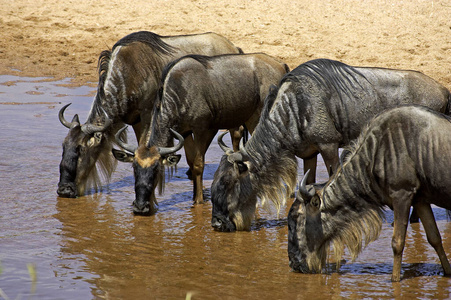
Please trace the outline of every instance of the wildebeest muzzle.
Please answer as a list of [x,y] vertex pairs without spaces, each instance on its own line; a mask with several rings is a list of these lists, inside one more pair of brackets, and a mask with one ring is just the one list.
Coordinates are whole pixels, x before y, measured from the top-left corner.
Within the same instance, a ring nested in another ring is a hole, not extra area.
[[235,224],[226,217],[223,215],[218,214],[214,214],[212,217],[211,226],[217,231],[227,232],[231,232],[236,231],[236,227]]
[[134,201],[132,205],[133,207],[133,213],[137,215],[147,215],[145,216],[151,215],[150,202],[140,202],[138,205],[137,201]]
[[77,196],[77,191],[75,183],[70,182],[68,183],[63,183],[58,185],[58,187],[57,192],[60,197],[72,198],[76,198]]

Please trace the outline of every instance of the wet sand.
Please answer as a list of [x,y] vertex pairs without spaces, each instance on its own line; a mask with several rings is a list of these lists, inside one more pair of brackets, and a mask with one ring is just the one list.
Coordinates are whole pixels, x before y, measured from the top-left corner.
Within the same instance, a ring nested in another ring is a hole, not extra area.
[[427,0],[401,1],[390,0],[308,1],[267,0],[247,1],[232,0],[225,3],[221,1],[196,1],[180,0],[150,1],[138,0],[126,3],[117,0],[103,1],[75,1],[49,0],[44,3],[25,0],[5,1],[0,7],[0,38],[3,42],[0,48],[0,74],[24,76],[51,76],[58,79],[71,78],[74,83],[95,85],[97,81],[96,64],[101,50],[110,49],[118,39],[134,31],[147,30],[163,35],[189,34],[211,31],[222,34],[246,52],[265,52],[284,61],[292,68],[310,59],[321,58],[337,59],[352,65],[410,69],[421,71],[446,86],[451,87],[451,4],[446,0],[437,1]]

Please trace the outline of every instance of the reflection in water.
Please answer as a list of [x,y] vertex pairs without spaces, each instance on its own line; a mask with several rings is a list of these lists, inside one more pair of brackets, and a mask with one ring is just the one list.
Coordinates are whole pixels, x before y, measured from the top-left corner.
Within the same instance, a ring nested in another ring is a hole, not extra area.
[[[274,211],[267,212],[260,208],[250,232],[220,233],[211,229],[211,202],[192,207],[192,187],[185,174],[187,166],[183,159],[175,176],[167,182],[164,196],[157,196],[160,203],[157,215],[149,217],[134,216],[131,209],[134,193],[132,169],[130,165],[120,163],[109,185],[105,186],[102,192],[75,199],[57,198],[56,193],[61,146],[66,130],[58,121],[57,114],[62,105],[72,101],[82,120],[87,115],[90,105],[89,89],[64,89],[51,82],[37,82],[24,78],[15,85],[0,85],[0,117],[5,130],[1,133],[0,185],[2,189],[2,198],[0,202],[0,258],[1,262],[0,287],[10,298],[30,296],[31,283],[25,263],[35,263],[37,271],[37,284],[34,296],[38,299],[143,298],[184,298],[188,292],[193,292],[193,299],[229,299],[257,297],[268,299],[347,298],[426,298],[445,299],[450,297],[451,282],[443,276],[437,256],[427,241],[421,224],[409,226],[407,243],[403,261],[404,280],[397,284],[390,283],[393,256],[391,248],[392,215],[389,211],[380,238],[365,249],[354,263],[346,253],[341,269],[337,272],[332,262],[328,273],[315,275],[292,273],[288,266],[286,216],[290,205],[285,207],[278,219]],[[209,188],[222,152],[214,142],[206,156],[205,193],[209,199]],[[451,249],[451,223],[447,222],[444,210],[434,209],[446,249]],[[9,105],[1,104],[9,101],[38,102],[42,104]],[[319,180],[327,180],[327,171],[322,167]],[[43,93],[25,93],[35,89]],[[15,78],[4,80],[0,75],[0,83]]]

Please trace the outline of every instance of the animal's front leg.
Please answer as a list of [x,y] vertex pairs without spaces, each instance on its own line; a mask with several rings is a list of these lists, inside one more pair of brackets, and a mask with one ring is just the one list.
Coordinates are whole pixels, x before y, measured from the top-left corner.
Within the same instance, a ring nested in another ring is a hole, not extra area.
[[136,138],[139,144],[142,134],[142,124],[140,121],[139,123],[132,125]]
[[426,203],[418,202],[414,207],[418,214],[423,224],[427,237],[429,244],[434,248],[438,255],[442,266],[444,270],[444,275],[451,275],[451,267],[444,250],[440,233],[437,227],[433,213],[430,205]]
[[204,157],[201,153],[197,153],[194,160],[193,169],[193,198],[194,204],[200,204],[204,202],[203,195],[203,179],[204,161]]
[[320,152],[324,160],[329,176],[329,177],[337,171],[339,159],[338,150],[338,144],[333,143],[331,144],[320,145]]
[[195,204],[200,204],[204,202],[203,191],[203,175],[205,159],[205,154],[209,146],[217,131],[211,131],[206,132],[194,132],[194,141],[195,155],[193,163],[193,180],[194,190],[193,199]]
[[390,191],[390,197],[393,201],[394,221],[394,225],[392,241],[392,245],[394,260],[391,280],[394,282],[399,282],[401,275],[401,269],[402,257],[405,244],[405,240],[408,222],[409,214],[413,196],[413,192],[401,189],[403,190]]
[[317,158],[317,154],[316,154],[311,157],[307,159],[303,159],[304,169],[304,174],[306,174],[309,169],[310,171],[310,172],[306,181],[306,184],[311,184],[315,183],[316,177]]

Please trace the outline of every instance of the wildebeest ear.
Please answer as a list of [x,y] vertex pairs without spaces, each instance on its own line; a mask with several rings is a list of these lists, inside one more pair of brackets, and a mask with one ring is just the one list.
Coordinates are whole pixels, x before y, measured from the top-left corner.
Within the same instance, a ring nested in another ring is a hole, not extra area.
[[181,155],[169,155],[163,160],[163,164],[169,167],[173,167],[180,161],[181,157]]
[[112,151],[114,157],[119,161],[128,163],[133,162],[134,158],[134,155],[126,152],[125,151],[117,150],[113,148]]
[[236,163],[238,167],[238,170],[240,174],[240,175],[248,171],[248,167],[246,163],[241,161],[237,162]]

